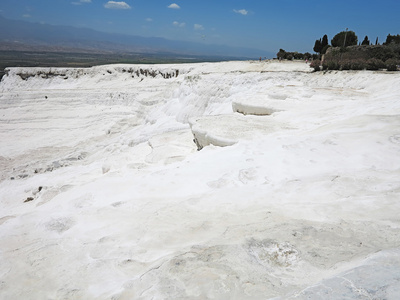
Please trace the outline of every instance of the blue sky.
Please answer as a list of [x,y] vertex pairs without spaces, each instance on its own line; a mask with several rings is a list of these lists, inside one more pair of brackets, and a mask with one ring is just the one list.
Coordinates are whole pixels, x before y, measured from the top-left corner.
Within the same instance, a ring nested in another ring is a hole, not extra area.
[[66,25],[90,28],[102,31],[135,35],[160,37],[177,40],[193,41],[201,43],[248,47],[276,53],[281,47],[287,51],[312,52],[315,40],[327,33],[329,40],[337,33],[347,28],[356,32],[360,41],[367,35],[374,43],[377,36],[382,43],[388,34],[400,34],[400,0],[317,0],[166,0],[127,0],[123,1],[91,0],[0,0],[0,14],[7,18],[58,25]]

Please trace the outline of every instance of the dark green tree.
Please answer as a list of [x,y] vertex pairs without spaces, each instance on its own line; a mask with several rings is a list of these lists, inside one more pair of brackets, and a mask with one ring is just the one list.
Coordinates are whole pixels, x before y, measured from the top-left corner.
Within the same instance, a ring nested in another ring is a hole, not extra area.
[[308,52],[304,53],[304,58],[309,60],[310,59],[312,58],[312,54]]
[[385,44],[383,45],[396,44],[400,44],[400,37],[399,33],[398,35],[391,35],[389,34],[386,39],[386,42],[382,44]]
[[321,45],[323,50],[324,49],[329,44],[327,35],[325,34],[322,39]]
[[329,45],[327,45],[324,47],[323,48],[321,51],[321,54],[325,54],[326,53],[328,48],[332,47],[328,44]]
[[280,59],[286,59],[287,53],[285,50],[282,49],[281,48],[277,54],[277,58]]
[[342,31],[334,36],[334,37],[331,41],[331,45],[334,47],[346,47],[350,46],[357,45],[358,41],[358,37],[356,36],[355,32],[351,31]]
[[369,42],[368,36],[365,36],[365,37],[362,43],[360,44],[363,45],[370,45],[370,40]]
[[377,36],[375,45],[378,45],[378,38]]
[[316,53],[321,53],[322,49],[322,43],[321,39],[317,40],[316,39],[313,49]]

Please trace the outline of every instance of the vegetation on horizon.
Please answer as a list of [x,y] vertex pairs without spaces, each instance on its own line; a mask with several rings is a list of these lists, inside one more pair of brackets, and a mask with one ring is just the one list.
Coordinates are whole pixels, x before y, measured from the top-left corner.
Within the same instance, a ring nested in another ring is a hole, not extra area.
[[326,34],[321,38],[316,40],[313,49],[317,54],[307,53],[303,54],[296,52],[286,52],[281,48],[277,54],[278,59],[313,59],[310,65],[315,71],[324,70],[373,70],[386,69],[389,71],[397,71],[400,64],[400,35],[388,35],[384,43],[380,45],[377,38],[374,46],[366,35],[362,42],[358,42],[358,38],[355,32],[346,30],[339,33],[334,36],[330,45]]
[[324,53],[321,53],[321,61],[314,61],[311,65],[316,71],[320,70],[322,65],[322,70],[373,70],[386,69],[389,71],[397,71],[398,67],[400,64],[400,35],[388,35],[385,42],[381,45],[379,43],[377,38],[374,46],[372,45],[367,35],[365,36],[362,42],[358,44],[358,38],[353,31],[342,31],[335,36],[331,41],[332,47]]
[[313,58],[315,59],[319,57],[318,56],[314,54],[314,55],[308,52],[304,53],[294,52],[286,52],[286,51],[282,49],[281,48],[277,54],[277,58],[279,59],[294,60],[292,59],[298,60],[302,60],[307,59],[309,60]]

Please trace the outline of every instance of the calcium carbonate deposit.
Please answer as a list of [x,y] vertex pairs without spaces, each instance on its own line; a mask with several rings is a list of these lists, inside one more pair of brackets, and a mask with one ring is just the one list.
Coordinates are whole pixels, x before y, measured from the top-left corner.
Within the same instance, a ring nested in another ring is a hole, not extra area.
[[109,65],[83,69],[39,68],[9,68],[0,85],[0,299],[351,299],[400,299],[400,73],[377,71],[312,72],[305,62],[253,62],[249,61],[174,65]]

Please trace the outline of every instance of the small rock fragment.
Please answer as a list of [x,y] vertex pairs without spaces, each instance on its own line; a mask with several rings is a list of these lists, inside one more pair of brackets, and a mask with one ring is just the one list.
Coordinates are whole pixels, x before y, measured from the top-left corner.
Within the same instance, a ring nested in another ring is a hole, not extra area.
[[24,202],[29,202],[35,199],[32,197],[27,197],[27,199],[23,202],[26,203]]
[[102,173],[104,174],[110,171],[111,167],[109,164],[104,164],[102,167]]

